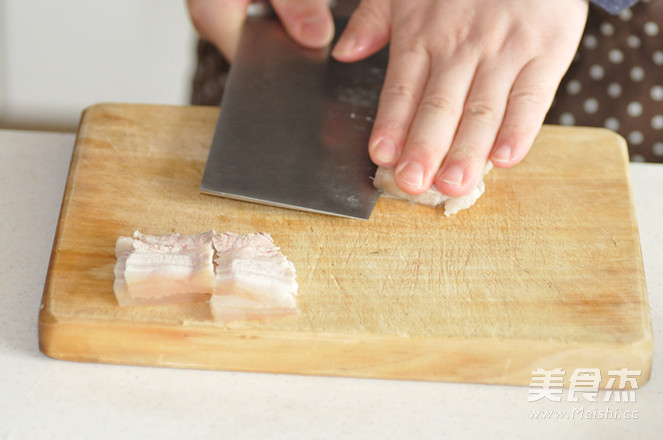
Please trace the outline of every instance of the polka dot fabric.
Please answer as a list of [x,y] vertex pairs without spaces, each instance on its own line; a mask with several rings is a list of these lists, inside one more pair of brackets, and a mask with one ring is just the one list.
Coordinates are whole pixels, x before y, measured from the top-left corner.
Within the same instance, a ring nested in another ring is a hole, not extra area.
[[663,162],[663,0],[641,0],[640,2],[616,15],[611,15],[593,4],[590,8],[589,19],[576,57],[561,84],[552,107],[546,118],[546,123],[553,124],[606,127],[619,133],[627,139],[631,161]]

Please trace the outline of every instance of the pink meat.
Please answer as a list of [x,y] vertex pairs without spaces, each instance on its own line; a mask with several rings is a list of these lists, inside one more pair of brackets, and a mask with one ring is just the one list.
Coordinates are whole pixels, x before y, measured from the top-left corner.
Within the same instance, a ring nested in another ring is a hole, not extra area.
[[[452,198],[440,192],[434,185],[427,191],[418,195],[413,195],[403,192],[397,185],[394,179],[394,169],[391,167],[384,167],[380,166],[377,170],[374,179],[374,186],[383,191],[383,195],[389,197],[406,200],[411,202],[428,206],[439,206],[443,204],[445,209],[444,213],[447,217],[460,211],[471,207],[481,196],[484,193],[485,185],[482,178],[475,188],[467,194],[463,196]],[[482,175],[486,175],[492,168],[492,163],[488,162]]]
[[295,298],[298,288],[294,265],[280,251],[269,234],[261,233],[241,235],[232,233],[218,234],[213,237],[213,244],[218,256],[215,260],[217,267],[213,293],[209,303],[215,320],[222,322],[247,319],[256,319],[297,313]]
[[191,235],[172,235],[154,236],[142,234],[136,231],[133,237],[121,237],[117,240],[115,252],[117,259],[114,271],[115,277],[114,292],[120,306],[139,305],[155,305],[203,300],[212,292],[214,281],[213,250],[212,241],[214,231]]

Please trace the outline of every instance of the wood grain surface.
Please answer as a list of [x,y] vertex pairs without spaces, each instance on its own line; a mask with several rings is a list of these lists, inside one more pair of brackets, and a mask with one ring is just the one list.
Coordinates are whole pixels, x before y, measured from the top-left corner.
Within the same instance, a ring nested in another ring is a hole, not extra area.
[[[194,368],[529,385],[533,370],[561,368],[570,373],[576,368],[600,368],[605,386],[609,369],[642,370],[639,386],[649,379],[653,346],[646,290],[624,140],[606,129],[544,127],[527,159],[511,170],[493,170],[486,179],[486,192],[473,208],[446,219],[441,210],[380,198],[369,221],[360,221],[282,209],[200,194],[199,187],[218,112],[217,108],[102,104],[87,108],[81,120],[49,268],[39,320],[40,347],[47,356],[69,360]],[[194,233],[211,229],[241,233],[268,231],[297,268],[299,316],[224,325],[214,323],[206,303],[119,308],[112,291],[115,240],[136,230],[149,234]]]

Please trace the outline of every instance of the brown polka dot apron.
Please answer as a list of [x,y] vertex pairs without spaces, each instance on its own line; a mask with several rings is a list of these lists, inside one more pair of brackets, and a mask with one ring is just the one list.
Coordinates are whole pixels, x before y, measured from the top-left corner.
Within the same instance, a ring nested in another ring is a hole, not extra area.
[[606,127],[619,133],[627,139],[630,157],[634,161],[663,162],[663,0],[642,0],[615,16],[591,4],[587,25],[576,57],[560,86],[554,103],[546,119],[546,123],[553,124]]
[[[552,107],[546,118],[546,123],[553,124],[606,127],[619,133],[627,139],[631,159],[635,161],[663,162],[663,0],[642,0],[629,9],[625,9],[619,15],[611,15],[595,5],[591,4],[587,26],[576,57],[561,84]],[[229,66],[221,54],[210,43],[200,40],[197,49],[198,64],[193,81],[191,104],[219,106]]]

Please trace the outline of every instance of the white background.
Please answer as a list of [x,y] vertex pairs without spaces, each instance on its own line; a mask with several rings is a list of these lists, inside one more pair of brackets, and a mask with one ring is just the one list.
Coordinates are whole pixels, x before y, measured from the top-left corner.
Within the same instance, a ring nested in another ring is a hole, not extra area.
[[195,32],[189,18],[185,0],[116,0],[110,1],[88,0],[0,0],[0,127],[9,128],[53,129],[71,131],[76,129],[82,109],[99,102],[137,102],[161,104],[188,104],[190,87],[195,61]]

